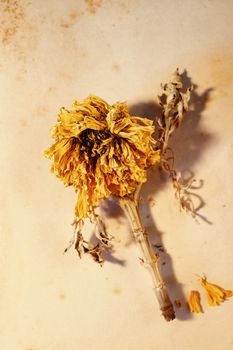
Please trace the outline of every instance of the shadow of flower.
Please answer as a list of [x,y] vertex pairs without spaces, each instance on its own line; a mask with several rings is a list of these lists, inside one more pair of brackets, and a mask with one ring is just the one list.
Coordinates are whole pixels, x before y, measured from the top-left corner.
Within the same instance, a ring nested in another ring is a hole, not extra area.
[[[191,79],[188,75],[186,70],[182,75],[182,80],[184,83],[184,89],[190,86],[193,86],[190,103],[189,102],[190,109],[186,114],[180,126],[172,136],[169,145],[172,149],[175,155],[175,166],[186,179],[192,179],[194,174],[192,168],[201,158],[208,145],[214,141],[214,137],[202,129],[201,120],[213,88],[208,88],[202,93],[198,93],[198,86],[192,83]],[[163,232],[159,231],[151,213],[151,208],[147,197],[153,196],[164,188],[169,180],[167,174],[155,167],[148,172],[148,180],[142,187],[141,193],[142,201],[140,206],[142,219],[146,224],[147,230],[156,253],[159,253],[161,260],[161,271],[167,284],[170,296],[173,301],[179,299],[182,304],[182,308],[176,308],[176,315],[179,320],[186,320],[192,318],[192,314],[188,311],[186,298],[183,292],[182,284],[177,279],[174,270],[173,263],[171,257],[165,250],[161,252],[161,247],[163,247]],[[155,121],[162,112],[161,106],[152,101],[138,103],[130,106],[129,110],[130,114],[142,117],[146,117]],[[190,193],[195,202],[195,214],[209,224],[211,223],[200,211],[205,206],[205,202],[199,194],[195,193],[195,190],[200,189],[204,183],[202,179],[198,185],[192,185]],[[115,201],[108,201],[109,207],[104,209],[106,217],[120,218],[123,214],[122,210]],[[133,237],[131,237],[131,242],[133,241]]]

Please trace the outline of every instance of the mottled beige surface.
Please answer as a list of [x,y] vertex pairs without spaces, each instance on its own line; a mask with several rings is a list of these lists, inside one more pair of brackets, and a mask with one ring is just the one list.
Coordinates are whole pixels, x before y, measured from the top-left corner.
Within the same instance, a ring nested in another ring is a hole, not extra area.
[[[170,349],[227,350],[233,349],[233,299],[215,308],[208,308],[205,297],[198,284],[196,274],[206,273],[209,280],[229,289],[233,287],[232,181],[233,139],[232,103],[233,71],[233,1],[156,1],[148,0],[90,1],[0,0],[0,28],[1,34],[0,77],[1,203],[0,292],[0,349],[5,350],[129,350]],[[189,290],[196,289],[201,291],[204,314],[191,316],[184,307],[177,310],[177,320],[168,324],[161,318],[147,271],[140,267],[137,248],[132,239],[125,219],[116,208],[106,212],[109,231],[117,236],[114,256],[100,268],[87,257],[80,261],[75,251],[71,250],[64,256],[62,252],[71,237],[75,195],[71,189],[66,189],[49,171],[49,161],[42,157],[42,152],[51,143],[49,131],[61,106],[69,107],[74,99],[82,99],[92,92],[110,101],[127,100],[135,114],[153,116],[159,108],[153,103],[161,82],[165,82],[177,65],[182,70],[186,69],[196,87],[194,94],[192,110],[172,141],[179,171],[194,172],[197,179],[202,179],[203,186],[193,192],[204,200],[204,205],[198,212],[204,219],[198,218],[198,223],[185,213],[180,213],[170,183],[156,172],[150,174],[149,182],[143,188],[144,199],[150,194],[157,205],[142,203],[142,211],[147,229],[152,235],[157,232],[168,254],[163,256],[163,267],[172,300],[181,299],[183,306]]]

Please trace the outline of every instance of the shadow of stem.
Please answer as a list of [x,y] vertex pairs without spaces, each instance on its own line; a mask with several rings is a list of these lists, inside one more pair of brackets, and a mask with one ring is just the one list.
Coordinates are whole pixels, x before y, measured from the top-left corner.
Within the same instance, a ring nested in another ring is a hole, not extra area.
[[[192,166],[200,160],[204,151],[213,140],[213,136],[202,130],[201,124],[202,114],[205,109],[211,93],[214,90],[210,87],[200,94],[197,91],[198,86],[193,83],[185,70],[181,77],[184,84],[184,89],[192,85],[193,89],[190,102],[190,111],[186,113],[180,126],[172,136],[170,146],[173,150],[176,157],[176,166],[181,173],[188,172],[193,175]],[[176,309],[176,315],[179,320],[186,320],[192,318],[192,314],[187,310],[187,301],[183,291],[182,285],[177,279],[174,270],[173,262],[170,255],[166,252],[160,252],[155,246],[155,252],[159,253],[161,257],[161,272],[168,286],[169,294],[173,301],[178,299],[182,302],[182,307]],[[145,202],[141,204],[142,218],[144,222],[148,222],[148,217],[151,217],[151,209],[148,202],[148,196],[153,196],[167,184],[168,178],[166,175],[157,169],[152,169],[149,175],[149,178],[142,188],[141,195]],[[152,101],[137,103],[129,108],[130,114],[136,115],[142,117],[146,117],[156,122],[156,117],[162,113],[161,107]],[[200,181],[200,186],[191,187],[192,191],[190,194],[192,197],[196,198],[197,202],[195,209],[196,215],[210,225],[211,223],[206,217],[198,212],[205,206],[205,202],[200,195],[192,192],[202,187],[204,181]],[[162,232],[158,230],[155,222],[152,218],[148,229],[148,233],[152,242],[158,246],[163,247]],[[124,214],[115,202],[110,202],[110,208],[105,213],[107,217],[118,217]],[[131,241],[134,241],[132,236]]]
[[168,293],[173,304],[175,300],[180,300],[182,307],[178,308],[175,308],[176,318],[180,320],[187,320],[192,318],[192,315],[189,311],[187,307],[187,301],[183,291],[182,284],[178,280],[175,273],[174,268],[173,261],[169,253],[165,249],[163,243],[163,232],[159,230],[152,215],[151,208],[148,201],[144,201],[141,205],[141,214],[142,220],[146,225],[146,230],[149,236],[154,252],[160,256],[160,262],[161,274],[167,286]]

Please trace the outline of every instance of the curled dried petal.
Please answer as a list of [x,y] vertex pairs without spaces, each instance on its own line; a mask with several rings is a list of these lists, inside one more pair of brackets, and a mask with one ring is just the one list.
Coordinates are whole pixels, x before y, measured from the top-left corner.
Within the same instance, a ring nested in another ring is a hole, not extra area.
[[188,304],[190,312],[195,313],[199,313],[203,312],[202,309],[200,302],[200,295],[198,291],[191,290],[190,295],[188,300]]
[[201,278],[200,282],[202,286],[206,290],[207,294],[208,302],[210,306],[215,306],[220,304],[218,303],[224,302],[228,297],[232,297],[233,295],[233,291],[229,290],[225,290],[225,289],[215,284],[209,283],[206,278]]

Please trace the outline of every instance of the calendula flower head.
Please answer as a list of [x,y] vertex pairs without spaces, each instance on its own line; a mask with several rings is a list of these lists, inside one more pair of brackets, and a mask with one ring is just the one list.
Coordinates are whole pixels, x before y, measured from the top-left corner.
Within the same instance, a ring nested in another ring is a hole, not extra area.
[[153,123],[148,119],[130,115],[125,103],[117,103],[110,105],[100,97],[90,96],[81,102],[75,101],[71,110],[61,108],[56,124],[52,130],[52,136],[55,140],[54,144],[45,152],[45,156],[52,159],[51,171],[67,186],[73,186],[78,193],[75,215],[81,219],[93,213],[94,208],[98,203],[100,199],[107,198],[111,196],[124,197],[134,192],[139,185],[147,180],[147,169],[160,160],[160,152],[154,150],[155,141],[152,136],[154,129]]
[[190,312],[195,313],[200,313],[202,312],[202,308],[200,302],[200,295],[198,291],[191,290],[188,301],[188,304]]
[[219,286],[208,282],[206,278],[201,278],[200,282],[201,284],[205,289],[207,293],[208,302],[210,306],[215,306],[219,304],[220,302],[224,302],[228,297],[232,297],[233,295],[233,291],[230,290],[226,290]]

